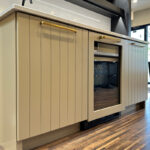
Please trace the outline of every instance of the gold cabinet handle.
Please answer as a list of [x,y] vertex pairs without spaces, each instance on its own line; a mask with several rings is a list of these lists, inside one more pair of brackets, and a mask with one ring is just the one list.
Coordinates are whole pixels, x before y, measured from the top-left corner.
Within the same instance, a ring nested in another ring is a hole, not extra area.
[[63,26],[55,24],[49,22],[43,21],[41,21],[40,24],[42,25],[46,25],[55,27],[63,29],[74,32],[74,33],[78,32],[74,29]]
[[145,47],[145,45],[141,45],[134,43],[130,43],[131,45],[141,47]]
[[100,35],[99,38],[99,40],[109,40],[114,43],[118,43],[121,42],[121,39],[109,36],[104,35]]

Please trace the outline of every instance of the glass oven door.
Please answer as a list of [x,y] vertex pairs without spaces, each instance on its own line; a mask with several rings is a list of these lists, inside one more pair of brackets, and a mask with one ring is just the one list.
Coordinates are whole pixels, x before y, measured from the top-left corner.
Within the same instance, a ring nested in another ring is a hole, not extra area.
[[95,57],[94,60],[94,109],[95,111],[101,109],[116,105],[120,104],[120,85],[120,75],[119,58],[103,57]]

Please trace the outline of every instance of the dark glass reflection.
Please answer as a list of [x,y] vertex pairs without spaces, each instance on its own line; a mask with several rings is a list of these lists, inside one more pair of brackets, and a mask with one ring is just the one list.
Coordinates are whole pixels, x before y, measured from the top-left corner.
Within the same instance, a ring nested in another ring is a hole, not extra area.
[[117,61],[113,62],[109,61],[95,61],[94,64],[94,110],[96,110],[104,108],[111,106],[116,105],[120,103],[119,96],[119,62]]

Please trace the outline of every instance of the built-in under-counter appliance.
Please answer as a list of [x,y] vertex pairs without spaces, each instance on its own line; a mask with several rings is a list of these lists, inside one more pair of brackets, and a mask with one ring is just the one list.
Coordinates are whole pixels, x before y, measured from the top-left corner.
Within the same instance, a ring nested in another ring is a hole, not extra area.
[[96,33],[91,32],[89,36],[90,36],[89,47],[89,108],[88,121],[90,121],[106,116],[110,115],[114,113],[122,111],[124,107],[123,108],[123,103],[121,99],[121,62],[122,50],[123,46],[121,42],[121,39],[118,38],[105,35],[101,35]]

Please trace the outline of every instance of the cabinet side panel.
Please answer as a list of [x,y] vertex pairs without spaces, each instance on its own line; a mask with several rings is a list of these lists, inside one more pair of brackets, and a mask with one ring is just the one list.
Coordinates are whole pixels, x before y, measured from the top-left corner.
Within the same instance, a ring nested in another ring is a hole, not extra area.
[[89,61],[88,66],[89,64],[89,68],[88,72],[89,72],[88,82],[89,80],[88,85],[89,85],[88,90],[88,113],[89,111],[88,115],[88,119],[90,122],[93,118],[94,104],[93,105],[94,97],[94,83],[93,85],[94,81],[94,62],[93,64],[94,60],[94,51],[93,53],[94,45],[94,35],[91,31],[89,34]]
[[122,101],[126,107],[127,105],[128,107],[129,102],[130,104],[129,97],[129,68],[130,70],[129,65],[129,45],[128,41],[124,40],[122,40],[123,45],[122,54],[121,61],[122,59],[121,70],[121,97]]
[[121,49],[121,61],[120,59],[121,63],[120,67],[121,71],[120,86],[120,99],[125,105],[126,101],[126,80],[125,82],[126,78],[126,67],[127,63],[126,65],[127,61],[125,60],[126,58],[126,54],[127,50],[125,48],[126,44],[125,46],[126,43],[124,41],[122,42],[123,46]]
[[3,149],[10,150],[16,150],[16,43],[16,36],[15,29],[16,25],[15,20],[15,14],[9,16],[0,22],[0,147],[3,147]]
[[17,96],[17,139],[20,140],[24,139],[29,137],[29,16],[27,15],[22,14],[18,13],[17,16],[17,85],[18,83],[17,88],[18,93]]

